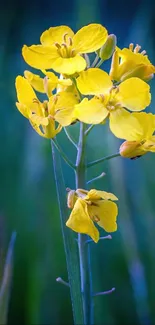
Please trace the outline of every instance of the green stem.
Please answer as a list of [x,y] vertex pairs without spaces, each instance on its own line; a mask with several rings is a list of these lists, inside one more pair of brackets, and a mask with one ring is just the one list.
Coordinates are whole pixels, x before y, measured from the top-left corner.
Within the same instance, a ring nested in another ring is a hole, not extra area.
[[95,67],[98,62],[99,58],[98,54],[97,54],[91,66],[91,68]]
[[96,68],[99,68],[102,64],[104,61],[101,59],[96,66]]
[[95,125],[92,124],[90,127],[89,126],[85,132],[86,137],[94,127]]
[[66,258],[67,263],[68,277],[70,288],[71,297],[73,312],[74,324],[78,325],[80,324],[84,324],[83,303],[81,295],[80,282],[80,271],[78,267],[79,261],[77,244],[75,240],[74,233],[70,229],[66,227],[66,223],[68,216],[68,211],[66,201],[66,190],[62,171],[61,164],[61,160],[59,152],[56,149],[52,140],[51,142],[52,146],[52,150],[54,170],[58,200],[59,207],[60,213],[61,225],[65,250]]
[[110,155],[99,159],[94,161],[87,164],[87,168],[91,167],[107,160],[108,160],[112,159],[116,157],[120,156],[120,153],[115,153],[117,154]]
[[59,152],[66,163],[73,169],[75,169],[75,165],[70,161],[66,155],[62,150],[55,138],[51,139],[51,140],[56,148]]
[[64,132],[65,130],[66,135],[71,143],[77,148],[77,145],[74,140],[73,140],[66,127],[64,127]]
[[[81,286],[82,299],[83,303],[84,321],[84,325],[89,325],[93,324],[93,317],[92,286],[91,276],[90,263],[90,258],[89,245],[85,245],[86,241],[88,240],[88,236],[83,234],[78,234],[79,259],[80,264]],[[82,122],[80,125],[80,134],[79,139],[77,156],[76,165],[76,188],[85,188],[86,184],[86,174],[85,153],[86,140],[85,133],[85,126]]]

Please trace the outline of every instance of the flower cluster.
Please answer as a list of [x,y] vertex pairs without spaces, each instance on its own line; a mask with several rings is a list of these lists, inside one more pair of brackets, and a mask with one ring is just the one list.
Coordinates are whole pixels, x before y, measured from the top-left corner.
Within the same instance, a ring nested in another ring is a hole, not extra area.
[[[40,70],[39,74],[35,74],[29,71],[25,71],[23,76],[17,76],[16,81],[16,88],[18,101],[16,105],[19,111],[28,119],[32,126],[38,134],[46,138],[51,139],[55,137],[63,128],[80,121],[90,125],[103,124],[109,120],[109,127],[112,133],[117,137],[125,140],[120,147],[120,155],[132,159],[143,155],[150,151],[155,152],[155,114],[140,112],[150,105],[151,99],[150,87],[148,83],[153,77],[155,72],[155,68],[149,60],[145,51],[141,51],[141,47],[138,45],[130,44],[128,48],[121,49],[116,46],[116,36],[112,34],[108,35],[106,28],[99,24],[91,24],[80,29],[76,34],[67,26],[52,27],[45,31],[41,36],[39,45],[23,46],[22,53],[23,57],[27,64],[36,69]],[[96,241],[98,240],[98,232],[93,223],[96,221],[108,231],[113,231],[117,229],[115,224],[117,212],[116,203],[109,201],[115,199],[110,196],[105,198],[103,192],[96,192],[96,198],[94,199],[91,191],[87,193],[83,190],[78,190],[74,194],[75,201],[73,209],[67,225],[76,231],[87,233]],[[100,218],[100,210],[104,210],[109,211],[110,207],[113,215],[111,223],[108,223],[105,213],[105,219]],[[99,68],[104,61],[111,59],[110,69],[109,73]],[[36,94],[36,92],[46,95],[46,100],[41,101]],[[78,217],[78,212],[82,216],[80,220],[86,225],[82,229]],[[95,56],[92,63],[93,54]]]

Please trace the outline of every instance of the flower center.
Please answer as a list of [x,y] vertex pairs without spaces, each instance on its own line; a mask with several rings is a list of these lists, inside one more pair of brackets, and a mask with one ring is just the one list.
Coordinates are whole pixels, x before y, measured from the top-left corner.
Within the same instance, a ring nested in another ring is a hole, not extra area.
[[63,42],[60,44],[56,42],[55,45],[57,48],[57,50],[59,54],[62,58],[70,58],[75,57],[76,53],[75,49],[73,48],[73,44],[72,39],[69,35],[68,37],[68,33],[65,33],[63,36]]
[[104,95],[100,95],[100,99],[102,102],[105,107],[106,105],[107,110],[110,112],[115,110],[121,107],[121,103],[119,102],[117,94],[118,94],[119,90],[119,88],[114,86],[110,89],[110,90],[108,94]]

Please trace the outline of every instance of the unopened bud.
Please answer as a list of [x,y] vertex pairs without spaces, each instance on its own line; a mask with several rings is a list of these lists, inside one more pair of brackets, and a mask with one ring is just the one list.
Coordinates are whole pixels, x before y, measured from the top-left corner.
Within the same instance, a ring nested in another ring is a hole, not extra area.
[[99,53],[99,57],[104,61],[104,60],[108,60],[113,54],[116,46],[117,40],[116,36],[114,34],[110,34],[107,39],[107,40],[103,46],[101,48]]
[[140,142],[134,141],[125,141],[125,143],[124,141],[120,147],[119,151],[121,156],[123,157],[132,159],[140,156],[145,154],[147,152],[143,150],[142,145]]
[[76,199],[76,194],[75,190],[70,190],[68,194],[67,200],[67,204],[68,208],[72,209],[74,206]]

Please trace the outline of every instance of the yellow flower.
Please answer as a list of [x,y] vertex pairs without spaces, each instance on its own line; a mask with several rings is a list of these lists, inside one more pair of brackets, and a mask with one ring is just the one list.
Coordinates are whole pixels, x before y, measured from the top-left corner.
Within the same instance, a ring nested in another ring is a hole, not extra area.
[[42,34],[40,40],[42,45],[33,45],[29,47],[24,45],[22,52],[24,59],[29,65],[40,70],[45,69],[52,69],[59,73],[70,75],[74,74],[76,72],[80,72],[86,68],[86,63],[85,59],[81,55],[81,54],[94,52],[100,48],[105,42],[108,36],[107,31],[102,25],[98,24],[91,24],[81,28],[74,36],[74,33],[69,27],[65,26],[52,27],[47,30]]
[[97,243],[99,239],[99,232],[94,223],[96,223],[106,231],[109,232],[113,232],[117,230],[116,217],[117,219],[118,209],[116,203],[112,202],[113,201],[118,200],[114,194],[96,190],[94,189],[88,191],[80,189],[75,190],[77,191],[71,191],[71,195],[69,192],[69,198],[68,202],[69,202],[68,206],[73,209],[68,220],[66,223],[67,226],[76,232],[83,233],[88,235]]
[[138,157],[142,156],[148,152],[155,152],[155,137],[153,134],[155,130],[155,115],[148,113],[149,114],[143,112],[139,113],[132,113],[132,114],[137,120],[139,124],[139,127],[135,129],[132,126],[132,124],[129,124],[127,130],[125,131],[124,129],[124,136],[123,138],[128,141],[125,141],[120,147],[120,152],[121,156],[132,159]]
[[147,54],[146,56],[146,51],[142,51],[140,54],[139,52],[141,48],[138,44],[134,49],[134,44],[130,44],[129,49],[127,48],[122,49],[117,48],[113,56],[110,73],[111,79],[118,81],[122,81],[129,78],[133,77],[137,77],[143,80],[147,81],[153,78],[155,72],[155,68],[149,60]]
[[134,118],[125,108],[131,111],[140,111],[146,108],[150,103],[151,96],[150,92],[150,88],[148,84],[138,78],[131,78],[122,82],[118,87],[114,87],[109,75],[106,72],[96,68],[92,68],[85,71],[81,72],[79,77],[77,79],[77,85],[80,91],[84,95],[94,95],[96,96],[89,100],[85,97],[80,103],[75,106],[75,116],[81,121],[85,123],[92,124],[98,124],[104,121],[108,116],[110,120],[110,127],[111,131],[119,137],[122,138],[124,133],[123,132],[128,128],[128,124],[132,124],[133,128],[136,128],[137,124],[137,119]]
[[61,85],[63,87],[68,87],[72,85],[72,81],[69,79],[60,79],[52,72],[44,70],[42,72],[47,76],[44,78],[42,78],[38,75],[31,72],[27,70],[25,70],[24,73],[25,78],[27,79],[33,88],[37,91],[41,93],[48,93],[50,97],[52,94],[52,92],[55,88],[60,86]]
[[[21,76],[16,77],[16,88],[18,101],[16,105],[19,111],[27,118],[28,118],[32,126],[38,134],[44,137],[49,138],[53,138],[56,134],[60,132],[62,128],[62,126],[66,126],[72,123],[73,119],[73,108],[75,103],[77,103],[77,98],[73,94],[63,92],[54,96],[50,96],[49,101],[45,100],[42,104],[37,97],[32,87],[29,83],[28,80]],[[55,122],[56,121],[60,123],[56,129]]]

